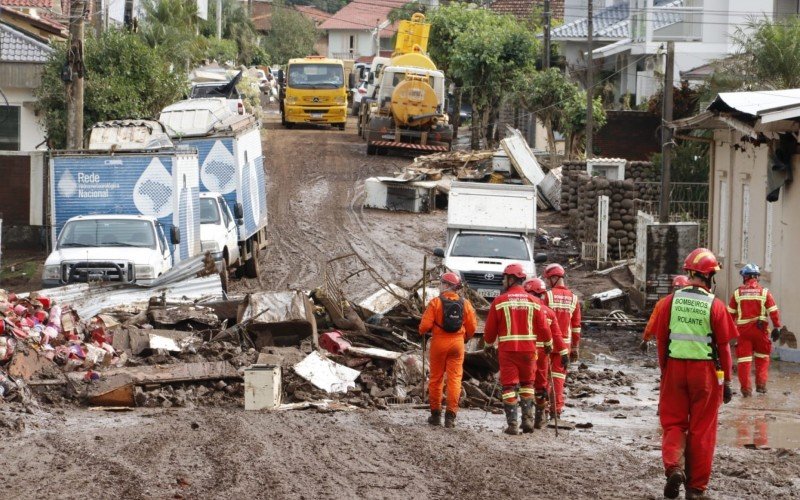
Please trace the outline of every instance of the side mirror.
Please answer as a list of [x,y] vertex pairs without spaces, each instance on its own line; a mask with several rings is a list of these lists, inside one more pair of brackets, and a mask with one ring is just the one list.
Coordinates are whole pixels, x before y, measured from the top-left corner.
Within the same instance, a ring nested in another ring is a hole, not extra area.
[[356,87],[356,74],[351,72],[348,76],[348,88],[352,88]]
[[536,253],[534,257],[534,263],[540,264],[541,263],[547,262],[548,258],[548,257],[546,253]]
[[241,203],[237,202],[234,206],[234,217],[237,219],[242,219],[243,217],[243,206]]
[[443,258],[445,257],[445,253],[443,249],[441,248],[435,248],[433,252],[433,255],[436,257]]
[[237,218],[236,220],[236,224],[239,226],[243,226],[244,225],[244,221],[243,218]]
[[171,226],[170,230],[170,234],[172,245],[176,245],[180,244],[181,240],[180,229],[176,226]]
[[284,72],[281,68],[278,72],[277,78],[279,85],[283,86],[285,78]]
[[375,82],[375,78],[374,73],[370,73],[368,79],[368,83],[369,85],[373,85]]

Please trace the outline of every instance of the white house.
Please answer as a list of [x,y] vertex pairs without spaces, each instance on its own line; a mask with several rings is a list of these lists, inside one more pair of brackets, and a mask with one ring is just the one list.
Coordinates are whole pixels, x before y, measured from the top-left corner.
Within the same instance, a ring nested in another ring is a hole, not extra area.
[[388,20],[389,13],[394,9],[401,7],[407,2],[403,0],[373,0],[368,3],[360,2],[352,2],[344,7],[320,25],[319,29],[328,32],[328,57],[349,60],[356,60],[360,57],[375,56],[380,50],[389,51],[393,50],[392,39],[396,32],[396,28]]
[[[595,0],[593,18],[593,57],[595,61],[595,81],[609,82],[613,83],[615,100],[618,104],[627,93],[634,97],[631,105],[643,103],[659,89],[664,69],[664,41],[675,40],[675,82],[679,81],[682,73],[733,53],[737,50],[732,37],[738,28],[754,18],[782,19],[800,13],[800,5],[794,0],[653,0]],[[576,13],[586,12],[588,0],[565,0],[565,24],[552,31],[552,41],[560,45],[567,61],[568,70],[581,81],[585,81],[588,27],[587,16],[576,17]]]
[[0,151],[31,151],[37,149],[44,149],[45,131],[34,109],[35,99],[32,91],[40,84],[42,67],[53,49],[43,40],[4,23],[0,23],[0,91]]
[[797,181],[791,182],[791,176],[800,174],[800,149],[797,142],[800,129],[800,88],[774,91],[720,93],[706,111],[694,117],[675,121],[672,125],[676,130],[701,129],[712,131],[709,214],[710,247],[720,259],[723,269],[717,275],[717,295],[727,299],[741,282],[738,272],[745,263],[757,263],[762,269],[762,283],[772,291],[781,309],[782,320],[793,332],[800,332],[800,310],[795,306],[800,289],[800,268],[797,264],[797,253],[800,244],[800,187]]

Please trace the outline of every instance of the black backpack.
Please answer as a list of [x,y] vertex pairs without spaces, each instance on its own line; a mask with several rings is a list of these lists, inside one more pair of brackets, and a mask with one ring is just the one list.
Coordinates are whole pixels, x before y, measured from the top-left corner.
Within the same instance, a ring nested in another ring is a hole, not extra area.
[[439,325],[445,332],[452,333],[458,332],[462,328],[464,313],[464,301],[462,297],[455,300],[448,299],[443,296],[440,296],[442,307],[443,318],[442,325]]

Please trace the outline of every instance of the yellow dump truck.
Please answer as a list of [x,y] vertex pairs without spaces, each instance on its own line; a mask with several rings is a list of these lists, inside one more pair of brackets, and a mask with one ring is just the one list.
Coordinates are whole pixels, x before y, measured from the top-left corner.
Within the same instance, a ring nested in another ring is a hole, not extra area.
[[291,59],[286,68],[284,80],[281,84],[281,114],[282,124],[289,129],[295,124],[329,124],[344,130],[348,111],[347,95],[348,91],[343,62],[337,59],[330,59],[320,56],[311,56],[303,58]]
[[425,52],[430,27],[422,14],[415,14],[411,21],[402,21],[399,26],[395,54],[381,72],[375,98],[370,104],[370,110],[365,120],[364,131],[368,155],[400,150],[416,152],[450,151],[453,134],[445,109],[445,77]]

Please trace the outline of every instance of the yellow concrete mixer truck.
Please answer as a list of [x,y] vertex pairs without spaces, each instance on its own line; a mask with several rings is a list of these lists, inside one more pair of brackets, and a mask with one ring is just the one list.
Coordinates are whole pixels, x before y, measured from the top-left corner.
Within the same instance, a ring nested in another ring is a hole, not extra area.
[[453,131],[445,111],[445,80],[444,75],[425,52],[430,27],[422,14],[415,14],[410,21],[401,21],[399,26],[395,54],[381,72],[375,100],[370,104],[371,109],[366,119],[364,134],[367,142],[367,153],[371,155],[403,151],[421,153],[451,150]]

